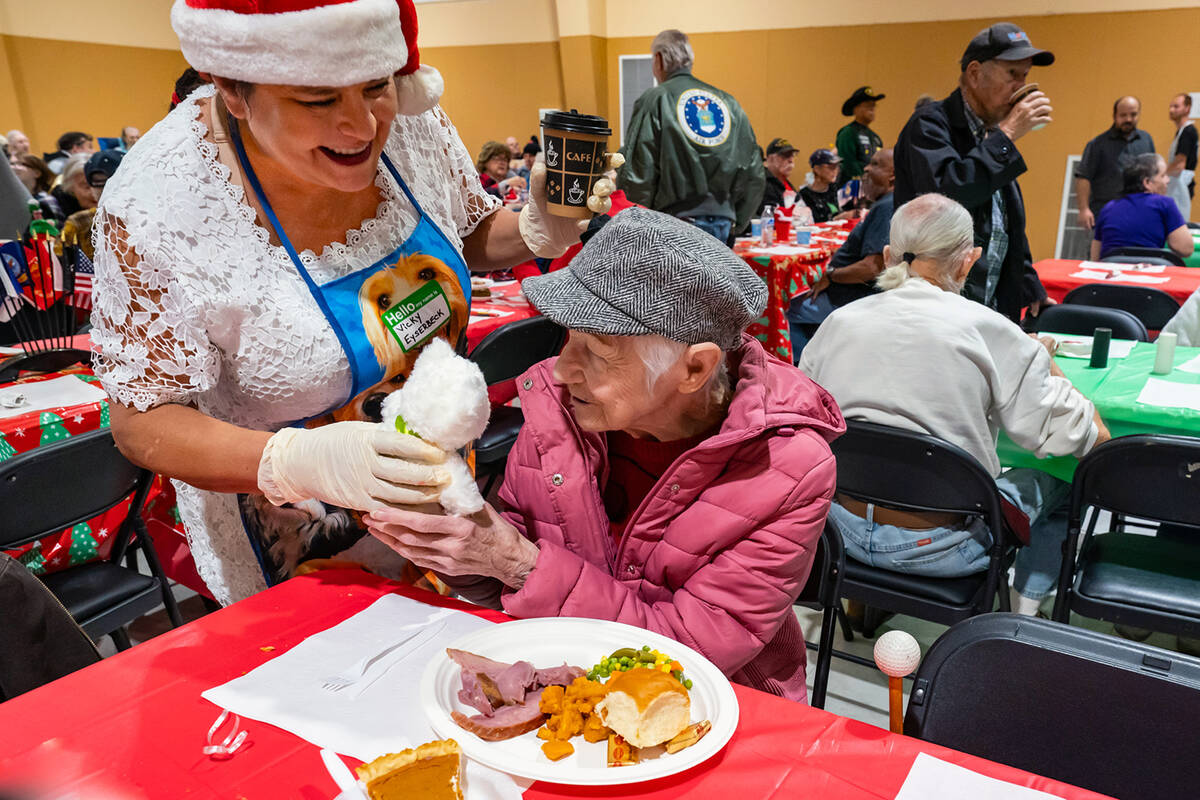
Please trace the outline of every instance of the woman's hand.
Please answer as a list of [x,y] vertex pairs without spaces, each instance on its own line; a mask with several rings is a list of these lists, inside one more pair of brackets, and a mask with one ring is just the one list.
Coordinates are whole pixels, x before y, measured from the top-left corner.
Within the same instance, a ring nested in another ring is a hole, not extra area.
[[495,578],[513,589],[519,589],[536,562],[539,552],[537,546],[523,536],[488,503],[482,510],[468,517],[443,516],[395,508],[385,508],[374,511],[364,518],[370,533],[398,553],[419,566],[446,575],[480,575]]
[[[528,203],[520,213],[519,226],[521,237],[534,255],[543,258],[557,258],[579,241],[581,233],[587,229],[588,221],[552,215],[547,208],[546,168],[544,163],[535,163],[530,172]],[[606,213],[612,204],[608,197],[615,189],[613,182],[607,178],[599,178],[593,185],[593,193],[588,200],[588,208],[594,213]],[[619,153],[606,154],[607,162],[605,166],[610,169],[615,169],[624,163],[624,157]]]
[[389,430],[370,422],[346,421],[311,429],[286,428],[273,435],[264,448],[258,471],[258,486],[267,498],[276,505],[315,499],[346,508],[364,511],[385,508],[390,504],[419,504],[437,501],[442,487],[449,483],[450,474],[441,464],[446,458],[442,451],[412,436]]

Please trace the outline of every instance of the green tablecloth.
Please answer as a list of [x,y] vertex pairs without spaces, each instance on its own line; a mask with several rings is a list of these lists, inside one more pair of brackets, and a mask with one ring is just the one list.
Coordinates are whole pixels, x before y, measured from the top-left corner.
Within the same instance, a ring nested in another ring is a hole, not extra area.
[[[1056,361],[1066,376],[1080,392],[1091,399],[1114,437],[1143,433],[1200,436],[1200,410],[1149,406],[1137,402],[1137,398],[1150,377],[1183,383],[1200,384],[1200,375],[1176,370],[1167,375],[1151,375],[1155,354],[1155,344],[1138,342],[1127,358],[1111,361],[1106,369],[1091,369],[1087,359],[1057,357]],[[1070,482],[1078,461],[1072,457],[1055,457],[1040,459],[1016,445],[1002,432],[997,449],[1002,464],[1007,467],[1032,467],[1049,473]],[[1199,355],[1200,348],[1178,347],[1174,360],[1177,366]]]
[[1192,232],[1194,247],[1192,255],[1184,259],[1185,266],[1192,267],[1200,267],[1200,230],[1193,229]]

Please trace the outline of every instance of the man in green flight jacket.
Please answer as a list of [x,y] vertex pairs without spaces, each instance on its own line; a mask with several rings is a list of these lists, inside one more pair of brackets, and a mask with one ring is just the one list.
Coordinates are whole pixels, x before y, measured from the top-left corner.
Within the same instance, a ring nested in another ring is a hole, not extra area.
[[694,54],[687,36],[676,29],[660,32],[652,42],[653,70],[658,85],[644,93],[635,104],[622,149],[626,162],[618,172],[617,182],[630,201],[686,220],[725,241],[744,230],[760,204],[765,182],[763,156],[747,116],[733,96],[692,76]]

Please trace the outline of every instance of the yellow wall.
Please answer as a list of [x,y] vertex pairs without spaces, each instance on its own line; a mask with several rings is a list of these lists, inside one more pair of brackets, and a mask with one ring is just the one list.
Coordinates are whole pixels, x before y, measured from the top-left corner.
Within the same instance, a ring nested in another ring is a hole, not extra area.
[[442,104],[458,129],[472,157],[477,156],[480,146],[487,140],[503,141],[510,134],[522,142],[538,132],[537,109],[545,107],[554,108],[562,106],[563,89],[560,71],[559,43],[554,42],[531,42],[518,45],[421,48],[422,61],[438,68],[444,77],[446,88]]
[[[942,97],[953,89],[958,74],[957,61],[968,38],[991,20],[963,19],[977,8],[956,0],[862,0],[844,5],[823,0],[767,0],[731,8],[727,0],[458,0],[419,5],[423,60],[441,69],[447,81],[444,103],[473,155],[485,140],[515,136],[520,140],[535,132],[539,107],[572,107],[609,117],[617,128],[618,55],[647,53],[652,35],[671,25],[690,32],[697,55],[696,74],[733,93],[746,108],[761,143],[785,135],[806,152],[831,143],[842,119],[839,105],[854,87],[867,83],[886,93],[875,128],[891,145],[921,92]],[[1055,104],[1055,124],[1019,142],[1031,170],[1021,180],[1030,213],[1029,233],[1036,258],[1052,254],[1066,157],[1109,124],[1111,100],[1135,92],[1146,102],[1144,124],[1164,153],[1172,135],[1164,110],[1172,93],[1200,88],[1200,71],[1188,43],[1200,20],[1194,0],[1056,0],[1049,16],[1045,0],[1008,0],[1003,13],[1026,28],[1034,42],[1057,52],[1058,64],[1034,73]],[[173,82],[185,65],[169,23],[170,0],[111,0],[99,16],[90,0],[57,0],[54,25],[47,25],[43,5],[29,0],[0,0],[0,131],[19,126],[33,137],[35,151],[52,150],[56,136],[69,128],[113,136],[127,123],[146,130],[165,110]],[[75,77],[69,88],[48,83],[50,72]]]
[[54,151],[57,137],[67,130],[81,130],[96,136],[118,136],[123,126],[132,125],[144,132],[167,112],[175,81],[188,64],[177,50],[127,47],[5,35],[0,38],[8,58],[15,90],[10,96],[5,90],[2,63],[0,74],[0,132],[19,127],[30,137],[34,154]]

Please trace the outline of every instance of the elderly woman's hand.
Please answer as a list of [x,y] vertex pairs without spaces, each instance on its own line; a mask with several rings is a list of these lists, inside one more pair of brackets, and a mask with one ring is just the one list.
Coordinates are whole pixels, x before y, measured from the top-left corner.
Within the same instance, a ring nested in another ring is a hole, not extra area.
[[371,534],[395,551],[419,566],[447,575],[482,575],[495,578],[513,589],[519,589],[536,562],[539,550],[489,504],[485,504],[484,509],[468,518],[423,513],[397,508],[375,510],[364,518]]

